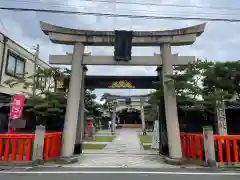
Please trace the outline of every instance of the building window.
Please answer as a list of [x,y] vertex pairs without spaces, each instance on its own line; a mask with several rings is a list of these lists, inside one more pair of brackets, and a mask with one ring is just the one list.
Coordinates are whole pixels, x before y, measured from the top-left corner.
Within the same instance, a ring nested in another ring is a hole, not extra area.
[[6,70],[5,70],[7,75],[19,78],[23,78],[24,77],[25,69],[25,59],[14,53],[9,50],[8,49],[8,53],[6,66]]

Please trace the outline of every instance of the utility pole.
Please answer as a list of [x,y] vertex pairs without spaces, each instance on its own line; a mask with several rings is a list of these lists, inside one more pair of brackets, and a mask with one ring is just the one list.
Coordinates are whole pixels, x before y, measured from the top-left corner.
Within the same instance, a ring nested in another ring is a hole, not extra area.
[[39,44],[37,44],[36,49],[34,61],[34,67],[33,82],[33,87],[32,92],[34,97],[36,93],[36,86],[37,84],[35,75],[36,75],[38,65],[39,55],[39,48],[40,50]]

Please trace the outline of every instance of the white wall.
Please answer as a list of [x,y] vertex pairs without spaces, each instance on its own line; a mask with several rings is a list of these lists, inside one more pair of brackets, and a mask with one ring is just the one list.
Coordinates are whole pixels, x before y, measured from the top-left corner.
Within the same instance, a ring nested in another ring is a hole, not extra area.
[[[2,34],[0,34],[0,69],[1,67],[2,68],[2,76],[0,84],[1,84],[0,88],[0,92],[8,94],[13,94],[20,93],[23,91],[31,92],[31,89],[25,90],[22,86],[21,84],[16,86],[13,88],[9,88],[4,82],[9,79],[13,79],[14,77],[7,75],[5,70],[8,56],[8,50],[10,50],[14,53],[25,59],[25,73],[27,73],[26,77],[27,76],[29,76],[33,74],[34,72],[34,54],[31,53],[25,49],[21,46],[14,42],[13,40],[9,39],[6,44],[5,55],[3,65],[2,67],[1,66],[2,58],[3,54],[3,50],[4,46],[3,47],[4,42],[3,41],[4,35]],[[50,66],[46,63],[41,60],[38,63],[40,67],[45,68],[49,68]]]

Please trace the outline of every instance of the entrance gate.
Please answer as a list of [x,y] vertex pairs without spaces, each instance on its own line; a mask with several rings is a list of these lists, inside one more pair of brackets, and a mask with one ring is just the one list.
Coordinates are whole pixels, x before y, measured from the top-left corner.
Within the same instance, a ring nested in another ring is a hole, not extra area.
[[[112,118],[112,123],[115,124],[115,117],[117,112],[123,109],[129,108],[133,108],[138,110],[140,111],[141,123],[139,128],[142,128],[143,131],[145,128],[145,123],[144,110],[144,106],[147,105],[147,101],[146,103],[148,97],[147,95],[145,96],[124,96],[116,95],[106,94],[108,95],[103,95],[105,96],[101,99],[105,99],[107,101],[116,101],[115,106],[112,110],[113,117]],[[131,100],[131,103],[129,104],[127,104],[126,100]],[[120,123],[120,125],[125,126],[125,125]],[[133,127],[135,126],[132,123]],[[137,127],[136,125],[135,127]]]
[[[80,131],[80,136],[83,137],[83,118],[79,118],[81,122],[78,123],[78,112],[80,112],[82,117],[84,113],[84,79],[85,81],[84,74],[85,74],[84,65],[113,65],[136,66],[158,66],[159,72],[158,76],[161,81],[164,92],[164,107],[165,111],[169,150],[169,157],[178,159],[182,157],[180,135],[177,111],[176,96],[173,80],[169,78],[173,73],[173,65],[184,65],[194,62],[195,57],[179,57],[181,56],[171,54],[171,46],[175,46],[190,45],[194,43],[197,37],[203,33],[205,28],[205,24],[179,29],[166,31],[137,31],[133,32],[121,31],[97,31],[79,30],[61,27],[41,22],[40,21],[41,28],[44,33],[49,36],[50,40],[54,43],[61,44],[73,45],[74,49],[73,54],[61,55],[54,55],[50,56],[50,63],[72,65],[71,78],[70,78],[68,98],[62,143],[62,157],[70,157],[73,155],[76,136],[77,126]],[[115,51],[114,56],[98,56],[84,55],[84,46],[112,46],[115,45]],[[156,46],[160,47],[161,53],[160,55],[148,56],[139,56],[131,57],[131,50],[132,46]],[[79,110],[79,101],[81,105]]]

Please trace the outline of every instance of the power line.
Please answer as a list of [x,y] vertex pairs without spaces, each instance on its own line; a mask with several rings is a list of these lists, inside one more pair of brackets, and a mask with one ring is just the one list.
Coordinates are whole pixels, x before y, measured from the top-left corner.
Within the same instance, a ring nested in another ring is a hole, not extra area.
[[123,4],[142,5],[147,6],[145,5],[150,6],[148,5],[152,6],[169,7],[173,7],[190,8],[207,9],[225,10],[234,10],[239,11],[240,9],[240,8],[227,7],[215,6],[208,6],[192,5],[187,5],[175,4],[159,3],[152,3],[141,1],[143,2],[134,2],[122,1],[116,0],[112,1],[106,0],[82,0],[84,1],[101,2],[110,3]]
[[[229,7],[219,6],[211,6],[193,5],[186,5],[178,4],[160,3],[150,3],[145,1],[135,2],[124,1],[114,0],[81,0],[81,2],[85,1],[86,2],[98,2],[103,3],[120,4],[136,5],[151,6],[168,7],[192,8],[205,9],[209,9],[214,10],[212,9],[219,10],[225,10],[236,11],[240,11],[240,8]],[[28,1],[30,0],[4,0],[6,1],[23,2],[31,3],[35,1],[34,0]],[[38,2],[40,1],[36,1],[34,2]],[[47,3],[50,4],[52,3]]]
[[46,13],[65,14],[74,14],[87,15],[94,16],[113,17],[119,17],[137,19],[158,19],[179,20],[192,20],[209,21],[228,22],[240,22],[240,19],[228,18],[218,18],[200,17],[189,17],[171,16],[159,16],[133,15],[124,14],[106,13],[100,13],[88,12],[74,11],[56,10],[44,9],[26,8],[14,8],[0,7],[1,10],[6,10],[18,12],[37,12]]
[[[74,6],[72,5],[64,4],[60,3],[56,4],[49,2],[42,2],[31,0],[33,1],[23,0],[7,0],[8,2],[11,1],[16,3],[14,4],[29,5],[35,4],[39,6],[43,5],[47,5],[50,6],[49,9],[52,9],[52,7],[65,8],[81,8],[85,10],[83,11],[88,11],[93,10],[97,11],[100,9],[97,7],[93,8],[76,4]],[[116,12],[117,11],[123,12],[122,11],[129,13],[129,12],[133,13],[144,13],[148,14],[152,13],[156,13],[156,11],[142,10],[123,9],[115,8]],[[161,10],[161,15],[165,15],[176,16],[180,14],[181,15],[185,14],[185,13],[189,15],[191,13],[191,15],[195,15],[195,13],[190,12],[183,12],[181,11],[177,13],[168,12],[164,11]],[[220,13],[206,12],[201,12],[201,15],[211,15],[211,17],[214,15],[222,15],[226,16],[231,15],[235,16],[234,15],[238,16],[239,14]],[[103,11],[112,12],[113,10],[107,7],[108,8],[103,7],[103,9],[101,6],[101,11]],[[199,12],[196,12],[198,17],[199,17]],[[87,0],[82,0],[85,1],[89,1]],[[40,8],[43,9],[45,8]]]

